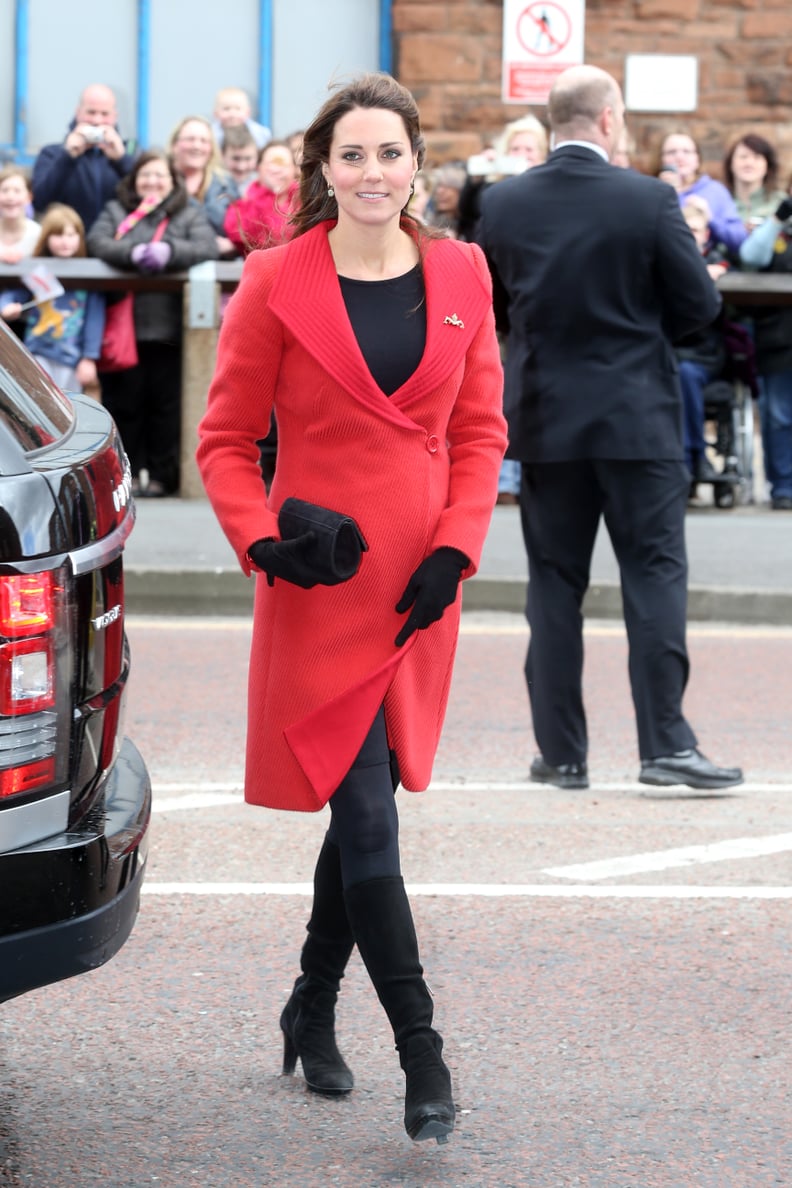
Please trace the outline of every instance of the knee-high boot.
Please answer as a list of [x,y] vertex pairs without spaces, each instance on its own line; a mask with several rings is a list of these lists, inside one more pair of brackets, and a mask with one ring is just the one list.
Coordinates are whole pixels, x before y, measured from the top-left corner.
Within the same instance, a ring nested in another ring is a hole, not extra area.
[[404,1128],[414,1141],[434,1138],[444,1143],[454,1126],[455,1109],[452,1097],[450,1073],[442,1058],[442,1038],[432,1027],[433,999],[424,980],[411,910],[402,877],[384,877],[355,884],[345,890],[347,914],[360,954],[392,1027],[401,1065],[406,1077]]
[[302,972],[281,1015],[280,1026],[284,1035],[283,1074],[292,1074],[299,1055],[308,1087],[317,1093],[333,1094],[350,1092],[354,1084],[353,1076],[338,1050],[334,1034],[335,1006],[341,980],[354,944],[344,900],[338,847],[325,839],[317,861],[314,877],[314,901],[300,963]]

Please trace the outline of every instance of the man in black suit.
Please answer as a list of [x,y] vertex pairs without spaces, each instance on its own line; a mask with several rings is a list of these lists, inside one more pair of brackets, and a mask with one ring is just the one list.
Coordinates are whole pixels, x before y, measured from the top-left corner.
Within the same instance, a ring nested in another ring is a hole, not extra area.
[[522,461],[521,518],[529,566],[527,613],[531,634],[525,670],[539,755],[532,764],[531,780],[567,788],[588,787],[586,720],[582,696],[582,607],[599,520],[603,516],[619,563],[643,783],[714,789],[741,783],[741,769],[717,767],[701,753],[680,708],[689,670],[686,642],[687,562],[683,527],[690,481],[684,463],[681,402],[671,342],[714,320],[720,302],[670,185],[609,164],[624,125],[624,105],[617,82],[601,69],[580,65],[560,74],[547,102],[554,149],[547,163],[491,187],[483,197],[479,238],[492,266],[497,323],[507,333],[505,400],[511,440],[507,456]]

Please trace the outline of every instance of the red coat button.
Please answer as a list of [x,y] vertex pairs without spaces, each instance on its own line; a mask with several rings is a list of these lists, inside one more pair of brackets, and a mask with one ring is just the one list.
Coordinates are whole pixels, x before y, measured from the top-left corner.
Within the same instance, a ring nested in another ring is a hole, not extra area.
[[437,453],[439,446],[439,441],[436,435],[429,435],[426,441],[426,449],[432,454]]

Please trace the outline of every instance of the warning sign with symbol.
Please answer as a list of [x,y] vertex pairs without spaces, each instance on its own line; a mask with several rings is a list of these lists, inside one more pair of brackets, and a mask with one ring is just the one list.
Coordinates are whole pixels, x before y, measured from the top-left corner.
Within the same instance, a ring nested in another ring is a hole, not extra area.
[[585,0],[504,0],[503,59],[503,102],[528,105],[545,103],[556,76],[570,66],[584,62]]

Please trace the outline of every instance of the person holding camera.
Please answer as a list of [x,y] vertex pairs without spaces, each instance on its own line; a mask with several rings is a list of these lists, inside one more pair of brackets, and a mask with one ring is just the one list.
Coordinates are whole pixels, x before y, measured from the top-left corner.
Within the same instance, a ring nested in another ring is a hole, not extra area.
[[[765,475],[770,485],[771,507],[775,510],[792,511],[792,308],[785,306],[756,307],[753,316],[757,369],[761,380],[759,401]],[[740,247],[740,262],[746,269],[789,274],[792,270],[792,196],[788,193],[778,205],[774,213],[750,234]]]
[[114,196],[117,184],[132,170],[134,161],[118,131],[116,101],[113,91],[103,84],[91,84],[83,90],[65,140],[61,143],[47,145],[42,148],[34,164],[32,182],[34,210],[41,215],[52,202],[68,205],[78,212],[86,228],[90,228],[106,203]]
[[732,196],[724,184],[702,171],[699,146],[692,136],[683,130],[674,130],[665,135],[657,147],[651,173],[671,186],[677,194],[680,206],[692,196],[706,199],[711,212],[709,227],[712,242],[735,254],[747,233]]
[[471,242],[475,242],[475,232],[480,214],[481,198],[488,186],[504,178],[518,174],[546,160],[548,149],[547,131],[534,115],[528,115],[508,123],[492,146],[469,158],[466,165],[467,177],[459,198],[459,211],[458,230],[459,238]]

